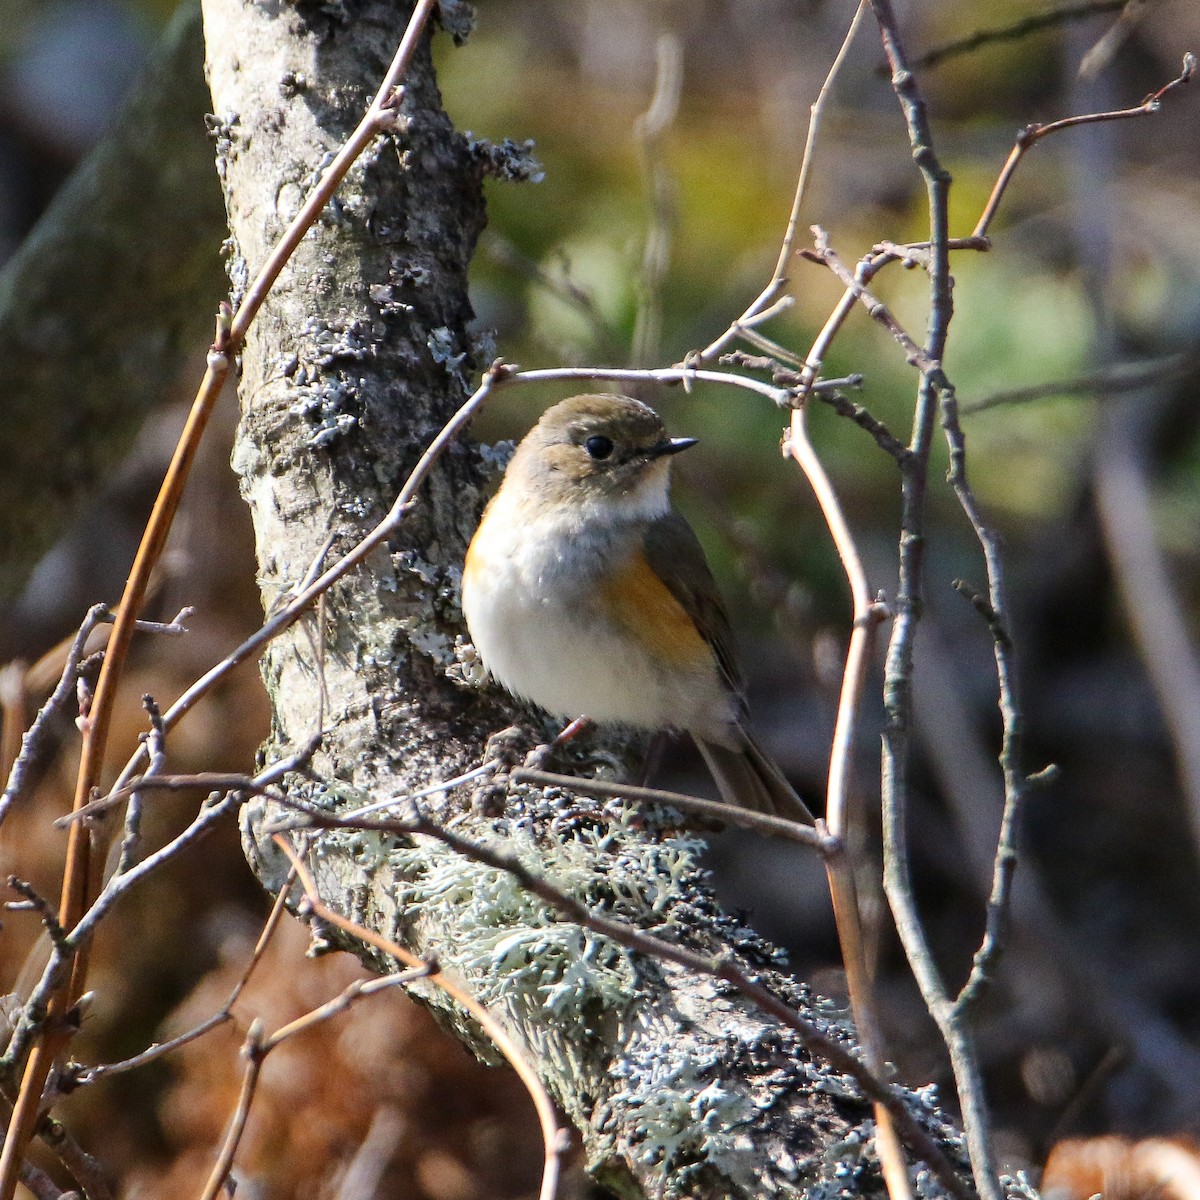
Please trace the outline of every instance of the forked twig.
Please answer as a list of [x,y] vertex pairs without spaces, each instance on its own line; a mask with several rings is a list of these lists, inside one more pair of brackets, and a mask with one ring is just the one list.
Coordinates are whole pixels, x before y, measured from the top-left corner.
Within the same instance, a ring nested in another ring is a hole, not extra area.
[[1156,114],[1166,96],[1190,81],[1196,69],[1196,56],[1188,52],[1184,56],[1180,74],[1148,96],[1138,105],[1127,109],[1078,115],[1043,124],[1030,124],[1020,132],[972,234],[973,238],[985,238],[1012,177],[1021,161],[1030,148],[1049,135],[1084,125],[1121,120]]
[[[394,120],[398,86],[436,5],[436,0],[417,0],[408,26],[380,88],[359,125],[301,209],[232,316],[223,307],[202,380],[145,529],[115,618],[89,719],[85,726],[73,808],[80,808],[89,801],[103,763],[116,689],[154,567],[159,561],[205,427],[246,332],[301,237],[313,223],[353,163],[378,132]],[[70,984],[52,995],[46,1035],[36,1042],[24,1073],[0,1157],[0,1200],[12,1200],[22,1159],[38,1116],[42,1091],[50,1070],[71,1035],[63,1018],[74,997],[82,992],[87,968],[85,956],[75,958]],[[90,882],[91,834],[83,823],[70,829],[58,921],[67,929],[74,928],[87,906]]]
[[[215,1200],[225,1185],[247,1124],[251,1105],[265,1059],[282,1042],[344,1012],[359,999],[427,978],[436,970],[428,964],[393,975],[365,981],[355,980],[333,999],[281,1027],[269,1036],[263,1036],[263,1022],[258,1018],[251,1022],[242,1050],[246,1066],[235,1110],[232,1115],[215,1164],[201,1193],[200,1200]],[[281,894],[286,896],[286,887]]]
[[[728,982],[765,1012],[796,1033],[807,1048],[842,1073],[853,1078],[867,1099],[886,1108],[904,1141],[924,1160],[944,1187],[959,1200],[968,1200],[969,1194],[941,1149],[911,1114],[900,1091],[876,1075],[837,1039],[827,1034],[738,966],[731,953],[713,958],[596,912],[525,865],[516,855],[467,839],[427,817],[416,805],[410,806],[408,819],[359,821],[315,811],[288,798],[284,803],[313,828],[347,828],[432,837],[469,859],[512,875],[520,885],[572,921],[631,950]],[[391,946],[379,935],[350,929],[376,947]],[[319,913],[328,920],[332,911],[323,905]],[[334,922],[349,930],[352,925],[343,918]],[[406,950],[401,960],[406,962],[414,957]],[[295,865],[296,857],[289,849],[288,856]],[[276,842],[285,845],[276,832]]]
[[[494,1043],[522,1080],[536,1108],[544,1141],[545,1159],[539,1200],[554,1200],[560,1169],[560,1159],[566,1148],[566,1134],[558,1125],[554,1107],[541,1081],[514,1040],[484,1006],[457,984],[435,971],[429,975],[430,982],[442,990],[471,1015]],[[312,876],[286,838],[277,833],[272,838],[292,864],[313,912],[326,921],[412,968],[429,970],[426,962],[402,946],[342,916],[322,901]]]
[[848,55],[850,47],[860,27],[867,8],[866,0],[860,0],[843,41],[811,109],[805,148],[790,212],[774,270],[768,284],[743,313],[715,340],[694,356],[697,362],[709,361],[716,357],[732,342],[762,320],[778,311],[785,300],[790,304],[790,297],[780,297],[787,282],[787,272],[793,248],[800,215],[807,192],[823,115],[835,81]]
[[926,1004],[948,1048],[963,1115],[963,1125],[976,1186],[983,1200],[1001,1200],[1002,1194],[991,1145],[980,1070],[972,1040],[954,1013],[930,954],[912,892],[907,837],[907,818],[914,642],[921,606],[925,543],[923,535],[929,459],[941,397],[948,385],[940,366],[953,313],[948,204],[950,178],[935,153],[923,98],[906,58],[890,0],[871,0],[891,72],[892,84],[906,122],[913,157],[925,183],[930,224],[927,265],[930,311],[927,341],[915,356],[907,345],[908,356],[920,369],[909,458],[902,467],[902,530],[894,621],[885,667],[885,705],[888,717],[883,740],[884,889],[905,951]]

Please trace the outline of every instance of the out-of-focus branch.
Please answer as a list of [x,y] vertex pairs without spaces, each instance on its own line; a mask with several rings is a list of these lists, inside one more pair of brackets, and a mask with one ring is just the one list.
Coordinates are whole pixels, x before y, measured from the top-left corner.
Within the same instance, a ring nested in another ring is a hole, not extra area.
[[631,350],[631,362],[636,366],[645,366],[655,358],[661,341],[662,289],[669,264],[672,234],[675,221],[675,189],[671,174],[663,160],[662,140],[677,115],[682,87],[682,48],[679,37],[671,32],[659,35],[656,49],[657,73],[655,88],[649,108],[636,120],[634,131],[640,148],[647,203],[647,231],[638,283],[639,299]]
[[1102,13],[1121,10],[1129,0],[1085,0],[1085,2],[1059,6],[1021,19],[1004,26],[978,31],[966,37],[945,44],[913,58],[910,63],[910,68],[917,71],[935,67],[951,59],[990,45],[1019,40],[1039,32],[1058,27],[1069,22],[1085,20]]
[[203,82],[201,24],[194,4],[180,7],[112,130],[85,159],[0,274],[0,386],[8,451],[0,478],[0,601],[8,599],[78,510],[127,453],[147,415],[162,406],[165,388],[176,378],[187,354],[202,343],[209,317],[226,288],[217,249],[225,235],[224,217],[203,118],[210,104]]

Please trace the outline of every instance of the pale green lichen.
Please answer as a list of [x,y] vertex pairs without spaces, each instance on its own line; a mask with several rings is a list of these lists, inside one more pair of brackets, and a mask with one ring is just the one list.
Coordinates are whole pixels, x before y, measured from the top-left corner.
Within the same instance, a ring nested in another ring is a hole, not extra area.
[[[414,847],[393,852],[393,862],[401,879],[395,898],[400,908],[438,921],[440,912],[453,916],[454,967],[469,978],[479,1000],[486,1005],[500,1002],[530,1018],[540,1012],[587,1032],[603,1011],[623,1008],[632,992],[635,975],[627,953],[615,943],[562,918],[553,908],[526,890],[513,874],[480,863],[427,839],[420,839]],[[539,846],[526,831],[488,840],[492,848],[516,856],[524,866],[541,874],[566,894],[589,904],[594,875],[585,873],[583,860],[573,861],[561,841]]]
[[1041,1194],[1029,1181],[1024,1171],[1019,1171],[1012,1175],[1001,1173],[1000,1182],[1006,1196],[1014,1200],[1040,1200]]
[[611,1109],[626,1109],[636,1114],[635,1156],[646,1165],[654,1167],[663,1183],[663,1196],[687,1196],[691,1182],[700,1172],[715,1171],[733,1185],[752,1188],[761,1162],[754,1148],[753,1132],[761,1120],[761,1112],[749,1097],[712,1076],[722,1067],[717,1057],[683,1053],[664,1061],[660,1048],[648,1044],[646,1057],[635,1054],[618,1065],[613,1072],[624,1083],[607,1100]]

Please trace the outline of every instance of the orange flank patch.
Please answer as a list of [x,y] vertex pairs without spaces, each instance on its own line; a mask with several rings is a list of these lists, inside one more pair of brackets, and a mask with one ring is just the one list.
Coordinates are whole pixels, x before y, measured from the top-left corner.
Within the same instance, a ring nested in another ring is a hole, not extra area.
[[465,555],[463,578],[464,585],[470,586],[473,581],[478,583],[478,574],[483,568],[482,560],[483,554],[477,547],[478,534],[472,540]]
[[490,501],[483,514],[480,523],[469,545],[465,556],[463,578],[464,587],[482,583],[482,577],[487,568],[487,552],[482,543],[487,539],[484,531],[492,506]]
[[698,631],[692,618],[648,564],[644,556],[638,552],[625,568],[615,574],[603,589],[607,611],[655,657],[679,665],[697,664],[711,658],[712,651]]

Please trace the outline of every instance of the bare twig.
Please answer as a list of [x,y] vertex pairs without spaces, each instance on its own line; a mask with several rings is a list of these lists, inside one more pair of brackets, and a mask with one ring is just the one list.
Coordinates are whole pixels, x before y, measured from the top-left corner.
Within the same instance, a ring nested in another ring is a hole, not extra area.
[[[196,613],[193,606],[184,606],[170,622],[162,622],[139,619],[134,623],[135,631],[175,637],[184,636],[190,632],[185,623],[189,619]],[[109,624],[115,623],[118,615],[107,606],[101,605],[100,621]]]
[[2,823],[9,809],[27,785],[28,773],[51,723],[75,695],[75,683],[88,638],[93,630],[104,621],[107,610],[104,605],[95,605],[89,610],[71,644],[58,684],[39,712],[33,723],[22,738],[21,751],[14,762],[3,794],[0,798],[0,823]]
[[47,1173],[30,1163],[24,1163],[21,1168],[20,1177],[22,1183],[36,1200],[82,1200],[79,1192],[63,1192],[60,1186]]
[[862,405],[852,402],[841,389],[857,389],[863,386],[863,375],[856,374],[839,379],[814,380],[816,369],[805,363],[801,372],[789,370],[771,358],[761,358],[736,351],[721,356],[721,362],[759,370],[771,370],[774,383],[794,389],[798,397],[792,406],[796,408],[805,396],[813,395],[871,435],[879,447],[900,463],[908,456],[908,448],[894,436],[888,428]]
[[670,806],[752,830],[765,836],[781,838],[818,849],[822,849],[823,839],[814,827],[720,802],[675,792],[608,781],[582,778],[526,768],[517,768],[509,778],[513,784],[529,784],[541,787],[560,787],[575,793],[603,798],[625,799],[640,804]]
[[695,356],[697,362],[708,361],[720,354],[726,347],[767,315],[779,302],[780,295],[787,282],[787,274],[799,220],[811,175],[817,141],[825,108],[837,77],[848,55],[850,47],[860,27],[866,11],[866,0],[860,0],[843,41],[811,109],[805,148],[791,208],[776,264],[770,281],[746,310],[715,340]]
[[978,31],[968,36],[935,48],[909,62],[912,70],[921,70],[934,67],[948,60],[988,45],[1023,39],[1029,35],[1073,21],[1085,20],[1097,14],[1119,10],[1126,4],[1128,0],[1086,0],[1082,3],[1065,5],[1032,15],[1005,26]]
[[53,823],[57,828],[65,828],[78,821],[97,816],[118,806],[140,792],[164,791],[169,792],[203,790],[209,792],[243,791],[249,794],[272,792],[272,785],[257,783],[254,777],[234,772],[198,772],[190,774],[177,774],[155,775],[148,772],[137,776],[129,783],[95,799],[81,809],[56,819]]
[[[878,1075],[886,1069],[888,1055],[878,1016],[856,892],[854,870],[845,846],[848,832],[849,775],[867,669],[873,657],[876,631],[887,615],[884,605],[873,603],[857,547],[827,474],[808,437],[804,407],[795,409],[782,451],[796,462],[808,479],[834,541],[852,593],[854,617],[830,755],[827,789],[826,821],[831,837],[831,848],[825,853],[825,864],[855,1023],[868,1067]],[[876,1117],[879,1130],[879,1153],[891,1200],[912,1196],[911,1187],[892,1116],[885,1106],[876,1103]]]
[[[484,1006],[462,988],[439,973],[430,975],[430,982],[444,991],[472,1016],[521,1078],[536,1108],[543,1135],[545,1159],[539,1200],[554,1200],[560,1169],[560,1159],[566,1148],[566,1136],[557,1123],[554,1107],[544,1086],[515,1042]],[[402,946],[342,916],[321,900],[312,876],[285,838],[276,833],[274,841],[291,862],[313,912],[323,919],[412,968],[427,968],[426,962]]]
[[1017,405],[1054,398],[1076,396],[1094,396],[1099,398],[1120,395],[1145,387],[1167,384],[1184,378],[1197,365],[1194,356],[1187,354],[1173,354],[1149,361],[1117,363],[1106,369],[1061,381],[996,392],[973,401],[959,401],[959,415],[972,415],[995,407]]
[[790,407],[792,395],[789,389],[772,386],[750,378],[732,373],[693,368],[685,365],[666,368],[627,369],[596,367],[565,367],[515,371],[509,382],[536,382],[558,380],[605,380],[617,382],[673,384],[689,385],[699,382],[717,383],[742,388],[759,394],[781,407]]
[[[593,911],[523,864],[515,855],[466,839],[426,817],[415,804],[406,820],[354,821],[312,810],[288,798],[285,805],[303,815],[311,826],[319,828],[353,828],[433,837],[464,856],[512,875],[521,885],[570,920],[635,951],[729,982],[767,1013],[798,1034],[808,1049],[854,1080],[868,1099],[886,1107],[905,1142],[927,1163],[944,1187],[960,1200],[967,1200],[967,1193],[942,1151],[913,1117],[898,1090],[875,1075],[843,1043],[825,1033],[735,964],[731,954],[714,959]],[[380,948],[386,944],[378,935],[360,930],[322,905],[319,913]],[[295,864],[297,860],[278,833],[275,838]],[[400,956],[405,963],[414,957],[405,950]],[[313,898],[309,882],[305,882],[306,893]]]
[[235,1110],[231,1118],[216,1161],[200,1195],[200,1200],[216,1200],[229,1174],[248,1117],[251,1104],[263,1063],[262,1043],[263,1023],[261,1018],[255,1018],[249,1028],[242,1050],[242,1057],[247,1061]]
[[13,875],[8,875],[6,882],[7,887],[24,898],[24,904],[37,913],[52,944],[59,949],[66,949],[67,935],[59,923],[54,909],[50,902],[35,889],[32,884]]
[[884,694],[887,719],[883,742],[884,887],[901,941],[925,1001],[947,1045],[962,1108],[964,1129],[976,1186],[983,1200],[1000,1200],[1002,1195],[990,1142],[986,1106],[976,1054],[969,1035],[957,1018],[933,962],[912,894],[906,828],[912,707],[913,644],[921,610],[924,555],[924,518],[929,458],[941,394],[949,386],[940,367],[953,311],[948,212],[949,177],[936,156],[922,96],[907,61],[890,0],[871,0],[896,94],[907,125],[914,160],[925,182],[930,218],[929,257],[930,313],[926,345],[912,358],[921,371],[910,444],[911,457],[902,467],[902,530],[894,623],[886,660]]
[[1052,134],[1084,125],[1152,115],[1160,111],[1162,102],[1168,95],[1190,81],[1196,67],[1196,58],[1192,53],[1184,54],[1181,72],[1178,76],[1145,98],[1139,105],[1127,109],[1085,114],[1066,118],[1045,124],[1030,124],[1020,132],[972,234],[973,238],[985,238],[1008,186],[1017,167],[1028,150],[1039,141]]
[[346,813],[347,817],[359,817],[375,813],[441,793],[445,793],[499,771],[503,765],[499,759],[491,759],[452,778],[435,782],[417,790],[398,796],[377,801]]
[[105,1170],[95,1157],[84,1150],[68,1132],[60,1122],[44,1117],[39,1128],[40,1139],[46,1145],[81,1188],[82,1193],[86,1200],[113,1200],[113,1194]]
[[987,597],[970,594],[976,608],[981,612],[992,635],[998,690],[998,704],[1002,721],[1002,742],[999,758],[1004,784],[1004,806],[994,860],[992,889],[989,897],[985,934],[970,973],[954,1004],[955,1017],[963,1015],[981,995],[1003,947],[1009,912],[1011,890],[1017,862],[1017,831],[1030,785],[1022,764],[1024,720],[1018,688],[1015,649],[1008,625],[1008,609],[1006,581],[1000,537],[987,523],[969,482],[965,439],[959,421],[954,391],[947,383],[941,390],[942,424],[950,451],[949,482],[982,547],[988,582]]

